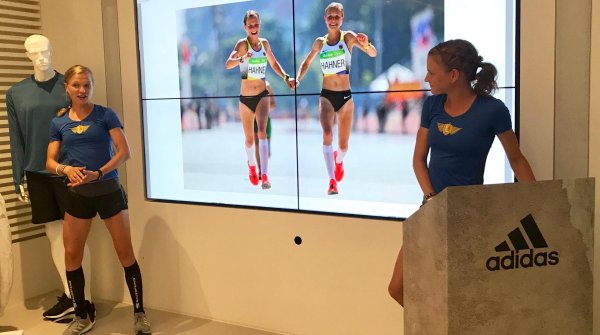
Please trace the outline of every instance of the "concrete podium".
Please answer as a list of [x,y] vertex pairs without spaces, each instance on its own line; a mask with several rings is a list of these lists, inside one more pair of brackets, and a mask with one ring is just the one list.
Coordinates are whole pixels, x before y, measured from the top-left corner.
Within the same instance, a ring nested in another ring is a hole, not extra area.
[[450,187],[435,197],[403,223],[404,270],[404,335],[472,335],[592,334],[592,321],[594,178],[570,180],[458,187]]

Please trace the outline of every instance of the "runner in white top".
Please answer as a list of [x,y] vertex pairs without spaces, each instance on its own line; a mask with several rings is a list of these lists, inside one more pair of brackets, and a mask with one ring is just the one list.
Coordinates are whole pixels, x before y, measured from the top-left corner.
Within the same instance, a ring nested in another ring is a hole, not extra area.
[[248,10],[244,17],[244,28],[247,33],[247,37],[239,40],[236,44],[225,64],[226,69],[231,69],[239,65],[241,71],[240,114],[245,137],[245,146],[249,170],[249,180],[255,186],[260,181],[256,171],[256,161],[254,157],[254,121],[255,117],[258,127],[259,150],[261,169],[261,184],[263,189],[269,189],[271,184],[267,176],[268,172],[268,146],[266,130],[269,113],[269,99],[262,99],[268,95],[265,78],[267,62],[271,65],[272,69],[283,79],[290,89],[295,89],[295,80],[286,73],[276,59],[267,40],[259,37],[261,23],[259,13],[253,10]]
[[[343,159],[348,149],[349,138],[352,127],[354,104],[351,93],[349,73],[351,62],[351,51],[355,46],[371,57],[377,56],[377,50],[369,41],[367,35],[350,31],[342,31],[341,27],[343,23],[344,15],[343,5],[333,1],[326,8],[324,17],[328,32],[325,36],[317,38],[312,45],[312,49],[301,64],[298,72],[296,85],[298,85],[308,70],[315,56],[319,54],[321,69],[323,73],[323,82],[319,106],[320,114],[320,121],[323,131],[323,152],[330,181],[329,181],[328,195],[338,194],[337,182],[341,181],[344,175]],[[334,151],[332,146],[333,138],[332,131],[336,112],[338,120],[338,150]]]
[[[259,38],[259,42],[260,50],[254,50],[248,54],[250,55],[245,62],[239,64],[241,75],[241,79],[256,80],[260,79],[265,80],[266,76],[267,62],[268,62],[265,49],[263,42],[264,39]],[[246,38],[247,48],[249,51],[252,47],[250,41]]]
[[324,77],[325,76],[349,74],[351,63],[351,53],[344,39],[346,32],[342,31],[338,42],[332,45],[329,44],[331,41],[328,34],[323,37],[321,50],[319,56],[321,69]]

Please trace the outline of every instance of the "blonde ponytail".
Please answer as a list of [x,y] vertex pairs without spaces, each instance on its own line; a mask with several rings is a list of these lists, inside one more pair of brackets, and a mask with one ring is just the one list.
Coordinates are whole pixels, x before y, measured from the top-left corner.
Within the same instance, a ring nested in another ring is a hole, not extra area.
[[62,108],[57,112],[56,116],[60,117],[64,115],[70,110],[70,106]]

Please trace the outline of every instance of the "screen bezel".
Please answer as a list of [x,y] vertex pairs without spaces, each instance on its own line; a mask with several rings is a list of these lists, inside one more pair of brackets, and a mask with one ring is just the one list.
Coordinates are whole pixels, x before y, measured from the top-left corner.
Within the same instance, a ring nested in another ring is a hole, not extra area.
[[[146,137],[144,100],[152,100],[142,98],[143,82],[142,51],[140,47],[140,36],[139,25],[140,17],[138,11],[138,0],[133,0],[134,4],[135,38],[137,50],[138,84],[140,95],[139,105],[140,109],[141,135],[143,167],[144,201],[153,202],[227,208],[256,210],[267,211],[317,215],[336,216],[361,219],[392,221],[404,221],[407,217],[394,217],[318,211],[314,210],[281,208],[264,206],[254,206],[224,203],[214,203],[191,201],[154,198],[148,195],[149,190],[147,169],[148,159],[146,151],[147,141]],[[520,136],[520,27],[520,8],[521,0],[514,0],[515,8],[514,18],[515,18],[514,29],[514,86],[500,86],[497,90],[514,90],[514,105],[513,109],[514,123],[514,130],[518,140]],[[286,96],[299,97],[305,95],[315,95],[312,93],[295,93],[288,94],[279,94],[276,96]],[[389,92],[390,91],[353,91],[353,93],[377,94]],[[292,8],[295,8],[295,0],[290,0],[292,4]],[[430,91],[428,90],[418,90],[421,91]]]

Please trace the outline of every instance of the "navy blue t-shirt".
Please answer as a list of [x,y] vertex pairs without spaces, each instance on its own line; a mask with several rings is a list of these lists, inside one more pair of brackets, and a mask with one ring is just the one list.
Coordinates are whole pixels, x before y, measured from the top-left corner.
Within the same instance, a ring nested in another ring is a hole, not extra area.
[[[81,121],[74,121],[70,119],[68,111],[62,116],[54,118],[51,123],[49,133],[50,141],[61,141],[61,149],[66,155],[67,159],[65,164],[78,167],[85,166],[87,170],[97,170],[109,161],[114,155],[112,140],[108,131],[118,127],[123,127],[117,115],[112,109],[95,104],[92,111],[86,118]],[[108,179],[115,178],[119,175],[116,169],[104,175],[103,179]]]
[[429,96],[424,102],[421,119],[421,126],[428,129],[428,142],[430,147],[429,175],[433,187],[436,192],[440,192],[448,186],[474,185],[483,184],[483,177],[487,156],[496,135],[500,134],[512,128],[510,113],[502,101],[492,97],[477,96],[472,105],[466,112],[456,117],[451,116],[445,112],[444,105],[447,96],[445,94]]

